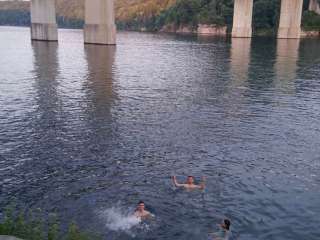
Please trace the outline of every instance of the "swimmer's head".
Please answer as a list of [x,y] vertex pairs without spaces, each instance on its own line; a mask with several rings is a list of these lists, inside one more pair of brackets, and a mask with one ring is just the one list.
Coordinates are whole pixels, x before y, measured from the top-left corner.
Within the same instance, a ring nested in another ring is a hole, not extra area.
[[222,225],[223,228],[227,230],[231,229],[230,228],[231,223],[230,220],[226,219],[224,219]]
[[192,176],[188,176],[187,179],[187,184],[194,184],[194,177]]
[[145,203],[143,201],[139,201],[137,209],[139,211],[144,211],[145,209]]

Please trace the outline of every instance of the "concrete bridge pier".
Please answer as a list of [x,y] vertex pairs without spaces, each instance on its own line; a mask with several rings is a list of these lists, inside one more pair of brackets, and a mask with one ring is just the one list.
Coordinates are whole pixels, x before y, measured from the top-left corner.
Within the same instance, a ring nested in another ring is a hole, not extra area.
[[115,23],[114,4],[114,0],[85,0],[85,18],[84,35],[84,39],[85,43],[92,44],[116,45],[116,28]]
[[57,41],[58,39],[58,34],[56,20],[55,4],[55,0],[31,0],[31,36],[32,40],[53,41]]
[[233,22],[232,37],[244,38],[248,38],[252,37],[252,25],[253,5],[253,0],[235,0],[234,3],[234,13]]
[[310,0],[309,5],[309,11],[313,11],[317,13],[318,14],[320,14],[320,5],[318,1],[319,0]]
[[300,38],[301,30],[302,8],[303,10],[303,0],[282,0],[281,3],[281,7],[280,20],[278,32],[278,38],[292,38],[292,39],[296,38]]

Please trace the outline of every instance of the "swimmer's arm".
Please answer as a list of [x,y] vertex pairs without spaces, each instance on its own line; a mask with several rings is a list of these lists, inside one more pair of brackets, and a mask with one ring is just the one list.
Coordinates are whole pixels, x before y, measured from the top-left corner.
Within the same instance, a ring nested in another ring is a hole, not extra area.
[[213,238],[213,240],[222,240],[218,235],[218,233],[209,233],[209,236],[210,234]]
[[205,189],[206,181],[205,177],[202,177],[202,181],[199,185],[195,185],[196,188],[203,190]]
[[185,185],[183,184],[179,184],[177,181],[176,176],[174,176],[172,177],[174,185],[177,187],[182,187]]
[[146,214],[140,217],[142,220],[151,220],[155,218],[155,215],[151,214],[153,213],[147,212]]
[[200,185],[199,184],[200,189],[204,190],[206,185],[206,178],[204,177],[202,177],[202,181]]
[[214,237],[213,240],[224,240],[222,238],[218,237]]
[[147,218],[150,219],[154,219],[155,217],[155,215],[149,212],[148,213]]

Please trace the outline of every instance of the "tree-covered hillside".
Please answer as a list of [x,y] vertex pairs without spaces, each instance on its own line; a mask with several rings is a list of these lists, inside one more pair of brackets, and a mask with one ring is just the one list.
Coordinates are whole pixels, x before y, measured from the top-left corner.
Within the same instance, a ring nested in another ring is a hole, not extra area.
[[174,24],[178,26],[183,25],[197,26],[200,23],[212,23],[216,24],[221,25],[231,24],[232,20],[233,12],[233,0],[177,0],[173,5],[164,11],[154,18],[153,24],[152,28],[158,29],[167,24]]
[[[142,10],[137,11],[139,14],[130,15],[126,18],[118,18],[118,22],[120,27],[138,30],[142,28],[149,30],[160,30],[163,26],[172,24],[178,27],[182,25],[193,27],[195,27],[199,24],[211,24],[228,26],[229,30],[231,29],[233,16],[233,6],[234,0],[173,0],[160,9],[148,12],[148,14]],[[268,33],[276,33],[279,20],[281,0],[254,0],[253,24],[254,32],[257,33],[261,32]],[[314,13],[308,12],[309,0],[304,0],[304,10],[302,26],[306,29],[320,30],[320,16]],[[121,0],[124,2],[128,2],[130,0]],[[138,4],[139,0],[135,0],[136,4]]]

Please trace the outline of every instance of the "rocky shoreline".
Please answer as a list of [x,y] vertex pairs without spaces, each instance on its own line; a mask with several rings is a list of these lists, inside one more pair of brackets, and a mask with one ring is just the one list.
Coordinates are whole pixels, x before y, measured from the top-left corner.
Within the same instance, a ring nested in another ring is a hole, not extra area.
[[158,32],[169,33],[188,34],[208,35],[209,36],[224,36],[228,35],[227,28],[227,26],[220,26],[212,24],[198,24],[198,26],[189,26],[187,25],[177,26],[173,24],[168,24],[170,25],[166,25]]
[[[228,36],[231,34],[228,30],[228,26],[223,26],[211,24],[198,24],[198,26],[189,26],[187,25],[177,26],[173,24],[168,24],[159,30],[159,32],[164,33],[188,34],[194,34],[208,36]],[[320,37],[320,31],[308,30],[303,30],[302,28],[301,33],[301,37],[304,38],[311,38]],[[253,35],[258,36],[270,36],[274,34],[266,33],[264,34],[258,33]],[[141,29],[141,31],[146,31],[146,29]]]

